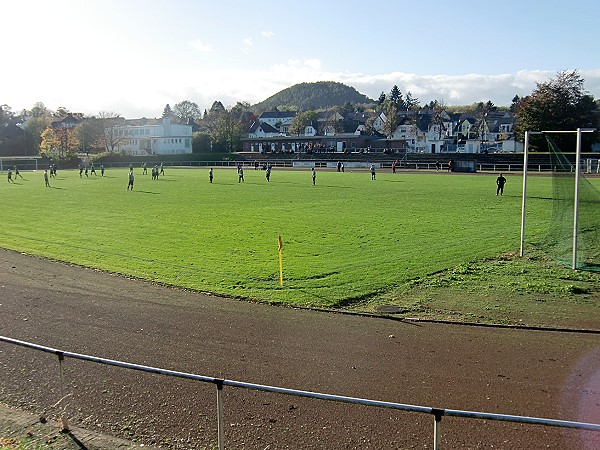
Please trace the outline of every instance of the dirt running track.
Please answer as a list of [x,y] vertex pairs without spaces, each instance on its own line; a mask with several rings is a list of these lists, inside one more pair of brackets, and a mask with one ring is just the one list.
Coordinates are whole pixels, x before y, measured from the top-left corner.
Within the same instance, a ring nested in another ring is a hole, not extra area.
[[[515,330],[394,321],[268,306],[218,298],[155,285],[0,250],[0,335],[71,351],[198,374],[313,391],[419,405],[600,423],[600,334]],[[175,448],[214,448],[216,441],[215,386],[67,359],[64,370],[69,387],[68,414],[71,424],[152,445]],[[433,416],[278,395],[225,387],[226,449],[371,449],[432,448]],[[442,420],[443,448],[600,449],[600,433],[448,417]],[[52,417],[59,413],[54,405],[60,397],[57,357],[0,342],[0,402]]]

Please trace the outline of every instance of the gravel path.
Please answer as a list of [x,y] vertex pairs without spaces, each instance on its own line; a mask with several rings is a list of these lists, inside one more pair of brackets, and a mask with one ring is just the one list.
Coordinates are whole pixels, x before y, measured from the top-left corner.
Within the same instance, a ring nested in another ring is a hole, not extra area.
[[[600,335],[517,330],[395,321],[253,304],[173,289],[7,251],[0,251],[0,335],[75,352],[204,375],[320,392],[433,407],[501,413],[600,423]],[[65,374],[68,385],[67,411],[70,423],[92,431],[102,432],[147,445],[177,448],[214,448],[216,441],[215,386],[78,361],[66,360]],[[314,400],[226,387],[224,393],[227,449],[383,449],[432,447],[433,418],[427,415]],[[600,433],[448,417],[442,420],[443,448],[519,448],[584,449],[600,448]],[[52,418],[59,414],[60,389],[56,357],[0,342],[0,402]]]

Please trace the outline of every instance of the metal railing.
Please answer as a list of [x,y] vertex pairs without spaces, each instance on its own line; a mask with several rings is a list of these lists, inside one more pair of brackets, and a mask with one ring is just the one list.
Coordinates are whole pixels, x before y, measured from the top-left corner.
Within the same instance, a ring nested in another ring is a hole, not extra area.
[[[587,423],[552,419],[523,416],[437,408],[365,399],[278,387],[225,379],[169,370],[70,352],[7,337],[0,336],[0,341],[40,351],[57,355],[59,366],[61,399],[65,398],[65,384],[63,364],[65,358],[70,358],[162,375],[188,379],[214,384],[217,389],[217,414],[218,448],[221,450],[225,448],[224,427],[224,411],[222,397],[223,386],[228,386],[281,394],[376,407],[429,414],[434,416],[433,446],[434,450],[441,450],[441,421],[443,416],[450,416],[484,420],[504,421],[529,424],[568,428],[600,432],[600,424]],[[64,412],[61,421],[63,431],[69,431],[68,420]]]

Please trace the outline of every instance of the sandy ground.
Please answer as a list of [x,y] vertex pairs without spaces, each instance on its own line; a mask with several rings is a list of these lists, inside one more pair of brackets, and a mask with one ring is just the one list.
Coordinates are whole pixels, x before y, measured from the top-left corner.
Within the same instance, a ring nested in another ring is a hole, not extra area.
[[[0,251],[0,335],[74,352],[203,375],[305,390],[425,406],[600,423],[600,334],[502,329],[428,323],[415,323],[268,306],[220,298],[164,287],[7,251]],[[70,424],[92,432],[105,433],[140,444],[181,449],[216,447],[216,389],[214,385],[68,359],[64,363],[67,386],[66,411]],[[430,415],[338,403],[225,387],[223,394],[226,426],[225,435],[227,449],[384,449],[433,447],[433,419]],[[442,420],[442,448],[512,448],[600,449],[600,433],[500,422],[447,417]],[[0,403],[52,419],[59,417],[60,384],[57,357],[0,342]]]

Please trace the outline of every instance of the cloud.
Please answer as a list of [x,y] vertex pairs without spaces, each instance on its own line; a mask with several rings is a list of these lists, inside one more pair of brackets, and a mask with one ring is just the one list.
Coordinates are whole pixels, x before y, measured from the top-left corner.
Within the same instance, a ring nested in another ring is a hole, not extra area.
[[[13,111],[31,107],[36,101],[43,101],[51,110],[63,105],[71,110],[93,115],[102,110],[116,111],[128,118],[160,116],[165,104],[172,105],[184,100],[192,101],[207,110],[216,99],[229,108],[239,101],[257,103],[292,85],[304,82],[335,81],[349,85],[373,99],[378,99],[380,92],[389,93],[394,84],[398,86],[404,95],[409,91],[424,104],[434,100],[442,100],[448,105],[468,105],[476,102],[489,100],[499,106],[509,106],[514,95],[525,96],[531,94],[537,83],[549,81],[557,72],[540,70],[524,70],[513,73],[448,75],[444,74],[426,75],[397,71],[382,73],[365,73],[345,71],[327,71],[320,59],[291,59],[266,67],[230,69],[200,65],[177,67],[170,65],[157,66],[141,78],[134,72],[125,71],[109,75],[81,77],[81,85],[75,84],[72,78],[61,77],[59,72],[54,75],[49,73],[47,82],[39,83],[33,78],[26,78],[28,89],[22,92],[0,91],[3,101],[12,107]],[[600,69],[579,71],[584,81],[584,88],[596,98],[600,98]],[[7,73],[7,86],[23,84],[22,75]],[[212,47],[200,42],[199,51],[206,51]],[[92,84],[98,89],[88,89]]]
[[275,34],[274,32],[270,31],[261,31],[261,35],[266,38],[270,38],[274,36]]
[[209,53],[213,51],[213,47],[199,40],[195,40],[190,43],[191,47],[200,52],[205,53]]
[[246,47],[250,47],[253,46],[253,39],[250,37],[243,39],[243,43]]

